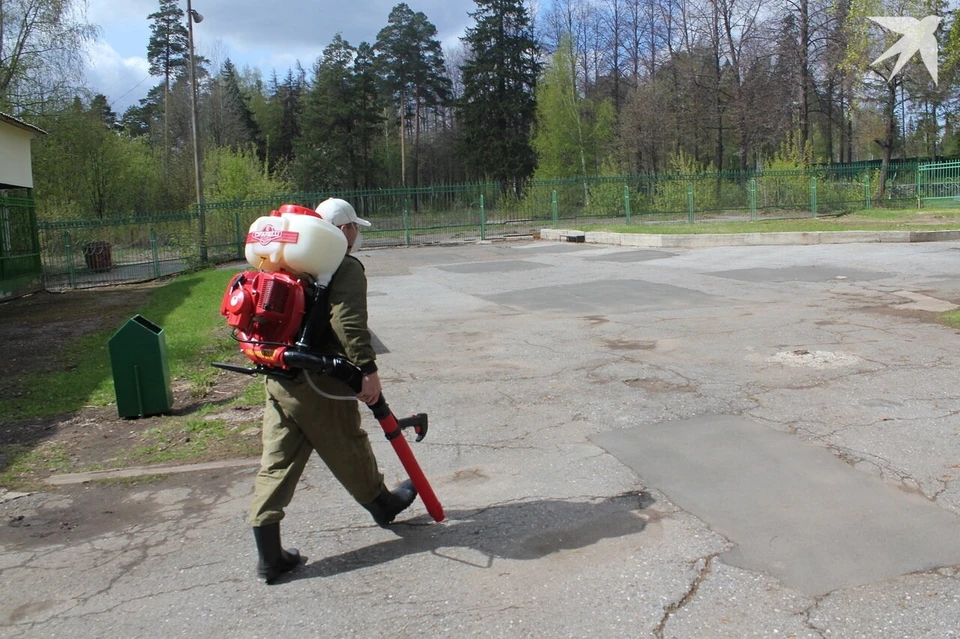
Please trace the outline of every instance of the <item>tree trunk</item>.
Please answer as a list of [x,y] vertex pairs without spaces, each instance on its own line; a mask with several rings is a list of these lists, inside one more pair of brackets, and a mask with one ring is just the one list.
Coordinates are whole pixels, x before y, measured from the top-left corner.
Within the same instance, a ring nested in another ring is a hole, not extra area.
[[800,0],[800,6],[799,43],[800,67],[799,124],[800,132],[799,143],[801,152],[805,149],[810,134],[809,115],[810,110],[809,97],[810,72],[809,67],[809,42],[810,38],[809,17],[809,0]]
[[886,183],[891,159],[896,137],[897,124],[896,113],[896,95],[899,82],[895,81],[887,81],[887,100],[884,108],[884,112],[886,119],[886,124],[885,139],[875,141],[882,147],[882,158],[879,195],[881,199],[884,199],[886,194]]
[[406,172],[405,125],[405,91],[400,91],[400,121],[399,132],[400,140],[401,162],[401,183],[403,187],[407,187]]
[[831,74],[826,86],[825,107],[825,124],[826,128],[824,138],[825,136],[827,162],[835,162],[834,153],[834,98],[835,80]]

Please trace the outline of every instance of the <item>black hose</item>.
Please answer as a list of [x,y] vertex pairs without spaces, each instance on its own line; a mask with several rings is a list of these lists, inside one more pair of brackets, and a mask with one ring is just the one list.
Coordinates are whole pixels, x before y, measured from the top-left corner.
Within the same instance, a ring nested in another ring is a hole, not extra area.
[[355,392],[358,393],[362,391],[363,375],[359,368],[343,357],[328,355],[320,355],[289,349],[283,353],[284,364],[292,368],[298,368],[323,374],[343,382]]

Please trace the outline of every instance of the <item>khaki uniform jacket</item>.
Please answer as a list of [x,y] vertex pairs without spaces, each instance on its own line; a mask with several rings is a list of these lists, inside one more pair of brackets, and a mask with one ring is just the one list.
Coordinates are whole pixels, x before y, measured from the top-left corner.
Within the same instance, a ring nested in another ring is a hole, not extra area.
[[[377,371],[376,355],[371,342],[371,335],[368,327],[367,298],[367,281],[362,263],[351,255],[346,255],[329,286],[330,330],[324,332],[312,349],[317,353],[342,355],[359,367],[365,375]],[[318,386],[324,391],[344,395],[353,395],[345,384],[324,376],[314,376]]]

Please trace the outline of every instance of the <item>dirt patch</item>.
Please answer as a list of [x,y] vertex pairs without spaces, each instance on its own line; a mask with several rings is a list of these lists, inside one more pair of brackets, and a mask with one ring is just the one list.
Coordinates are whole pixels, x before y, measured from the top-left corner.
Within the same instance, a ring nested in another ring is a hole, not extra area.
[[[76,412],[44,419],[9,421],[0,416],[0,473],[28,454],[33,463],[24,469],[20,463],[16,477],[5,482],[16,488],[55,490],[42,485],[43,480],[51,474],[122,466],[135,461],[136,450],[151,446],[172,459],[182,456],[190,461],[208,461],[250,454],[259,448],[259,421],[262,416],[262,407],[230,406],[255,379],[223,372],[202,397],[192,396],[190,383],[172,380],[173,402],[170,414],[136,419],[119,418],[115,406],[81,408]],[[0,399],[16,398],[36,375],[51,371],[56,365],[56,355],[73,340],[93,332],[117,329],[141,307],[162,282],[104,289],[58,293],[42,292],[0,304],[0,347],[9,365],[0,368]],[[223,410],[205,414],[201,419],[208,422],[219,420],[222,443],[211,436],[198,453],[192,455],[192,449],[198,449],[196,428],[184,425],[202,406],[223,406]]]
[[144,489],[187,490],[192,498],[186,502],[185,509],[194,508],[198,511],[207,508],[206,504],[228,493],[230,486],[248,477],[252,488],[252,469],[228,469],[200,471],[182,475],[154,476],[119,482],[99,482],[89,485],[75,485],[60,487],[55,493],[32,494],[0,504],[0,546],[23,551],[63,544],[81,544],[104,534],[171,519],[169,509],[156,500],[131,499],[131,495]]

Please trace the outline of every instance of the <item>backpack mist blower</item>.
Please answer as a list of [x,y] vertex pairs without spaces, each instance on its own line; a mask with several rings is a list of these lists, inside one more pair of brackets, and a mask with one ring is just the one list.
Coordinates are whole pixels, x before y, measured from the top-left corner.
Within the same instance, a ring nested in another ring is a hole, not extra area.
[[[221,305],[221,312],[233,328],[241,350],[254,364],[253,368],[221,363],[212,364],[224,370],[251,375],[261,374],[281,379],[293,379],[302,370],[326,375],[341,381],[357,393],[361,392],[363,375],[358,367],[342,356],[311,353],[311,341],[327,326],[329,319],[326,290],[347,249],[346,239],[341,231],[318,216],[316,212],[308,208],[287,204],[267,216],[258,218],[251,226],[246,241],[245,256],[249,264],[260,270],[243,272],[234,277],[228,286]],[[368,405],[394,449],[431,517],[438,522],[445,518],[442,507],[402,433],[403,428],[414,428],[417,443],[427,435],[428,419],[424,412],[401,420],[395,417],[381,393],[377,401]]]

